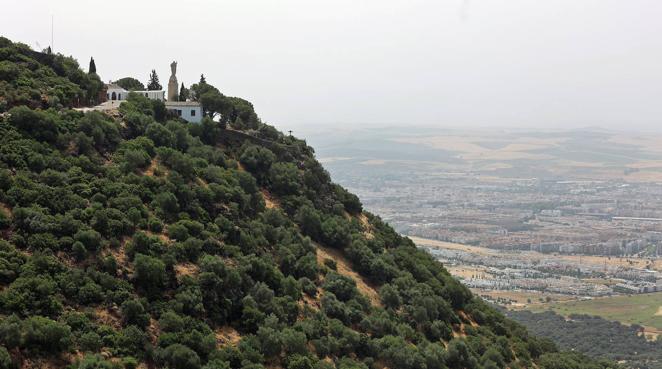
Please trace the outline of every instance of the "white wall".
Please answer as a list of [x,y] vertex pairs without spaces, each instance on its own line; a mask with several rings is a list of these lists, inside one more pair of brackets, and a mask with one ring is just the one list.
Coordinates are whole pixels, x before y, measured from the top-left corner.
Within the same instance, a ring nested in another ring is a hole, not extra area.
[[[112,101],[112,94],[114,91],[116,96],[115,100],[126,100],[130,91],[120,88],[109,88],[107,91],[107,99]],[[155,91],[131,91],[144,96],[150,98],[148,99],[164,101],[165,92],[162,90]]]
[[181,111],[180,117],[188,122],[195,123],[199,123],[202,119],[202,110],[200,106],[171,106],[166,107],[170,110]]
[[114,100],[125,100],[128,96],[128,91],[124,89],[120,88],[109,88],[107,91],[107,98],[108,100],[112,100],[112,94],[115,93],[115,98]]
[[133,91],[135,92],[149,98],[149,99],[156,100],[164,101],[165,99],[165,92],[162,90],[159,90],[155,91]]

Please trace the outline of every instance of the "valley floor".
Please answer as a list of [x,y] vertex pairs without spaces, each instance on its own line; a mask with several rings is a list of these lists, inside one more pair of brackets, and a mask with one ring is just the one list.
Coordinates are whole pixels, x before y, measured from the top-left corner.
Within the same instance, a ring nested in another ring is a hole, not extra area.
[[[473,281],[499,281],[499,288],[481,288],[474,285],[469,286],[475,294],[509,309],[528,310],[535,312],[552,311],[564,316],[575,314],[584,314],[596,316],[630,325],[636,324],[644,327],[645,335],[650,339],[655,339],[662,331],[662,292],[631,294],[612,294],[608,296],[588,296],[516,287],[518,274],[511,272],[506,280],[499,272],[497,268],[473,263],[463,263],[456,260],[442,260],[451,274],[469,284]],[[487,259],[500,258],[511,258],[515,260],[533,260],[537,263],[552,260],[580,265],[606,265],[610,267],[638,269],[647,264],[651,265],[648,259],[568,255],[543,254],[536,252],[507,252],[479,247],[414,237],[409,237],[418,245],[429,250],[450,250],[479,256]],[[555,276],[559,281],[567,280],[569,285],[572,281],[603,286],[615,286],[619,280],[608,276],[589,278],[578,278],[566,276]],[[656,270],[660,270],[660,260],[656,260],[652,264]]]

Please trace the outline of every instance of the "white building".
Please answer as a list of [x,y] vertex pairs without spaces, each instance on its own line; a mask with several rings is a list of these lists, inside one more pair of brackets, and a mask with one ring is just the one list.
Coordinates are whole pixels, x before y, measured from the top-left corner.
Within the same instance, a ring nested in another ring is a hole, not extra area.
[[106,85],[106,89],[107,97],[108,100],[124,100],[126,99],[128,95],[128,91],[116,84],[112,83]]
[[158,91],[131,91],[140,94],[141,94],[150,99],[164,101],[165,91],[161,90],[156,90]]
[[144,96],[150,99],[164,101],[165,99],[165,91],[161,90],[147,91],[129,91],[114,83],[111,83],[106,85],[107,100],[112,101],[117,100],[121,101],[127,99],[130,92],[133,92]]
[[166,101],[165,105],[167,110],[175,112],[180,117],[188,122],[193,123],[199,123],[202,119],[202,107],[200,103],[192,101]]

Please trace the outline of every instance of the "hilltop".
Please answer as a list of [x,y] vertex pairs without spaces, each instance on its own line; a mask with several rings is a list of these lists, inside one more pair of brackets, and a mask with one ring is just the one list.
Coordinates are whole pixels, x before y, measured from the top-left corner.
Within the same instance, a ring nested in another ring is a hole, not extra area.
[[[206,116],[200,124],[190,124],[163,110],[161,103],[133,93],[113,116],[98,112],[83,113],[70,109],[99,91],[88,82],[99,78],[80,71],[74,59],[32,52],[29,48],[0,37],[0,331],[0,368],[271,368],[372,368],[435,369],[486,368],[613,368],[616,364],[594,361],[576,353],[559,353],[551,341],[538,339],[469,292],[436,261],[375,216],[364,211],[358,198],[333,182],[305,141],[284,134],[261,121],[248,101],[223,95],[217,88],[201,81],[196,88],[207,115],[220,114],[219,121]],[[62,62],[70,68],[57,69]]]

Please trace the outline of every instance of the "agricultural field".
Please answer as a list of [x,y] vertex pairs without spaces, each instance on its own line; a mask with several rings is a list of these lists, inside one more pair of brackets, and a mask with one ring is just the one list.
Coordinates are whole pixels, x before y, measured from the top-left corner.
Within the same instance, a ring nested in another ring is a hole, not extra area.
[[[566,295],[536,291],[518,290],[490,290],[472,289],[473,293],[480,296],[485,299],[496,302],[500,305],[505,305],[508,309],[527,310],[533,310],[531,307],[536,306],[539,311],[541,307],[560,302],[576,301],[577,297]],[[508,302],[506,305],[502,302]]]
[[575,314],[585,314],[599,316],[609,320],[618,321],[627,324],[637,324],[646,327],[646,330],[652,332],[662,332],[662,292],[646,294],[617,296],[578,301],[577,300],[538,305],[530,305],[528,309],[537,312],[548,310],[552,310],[564,316]]

